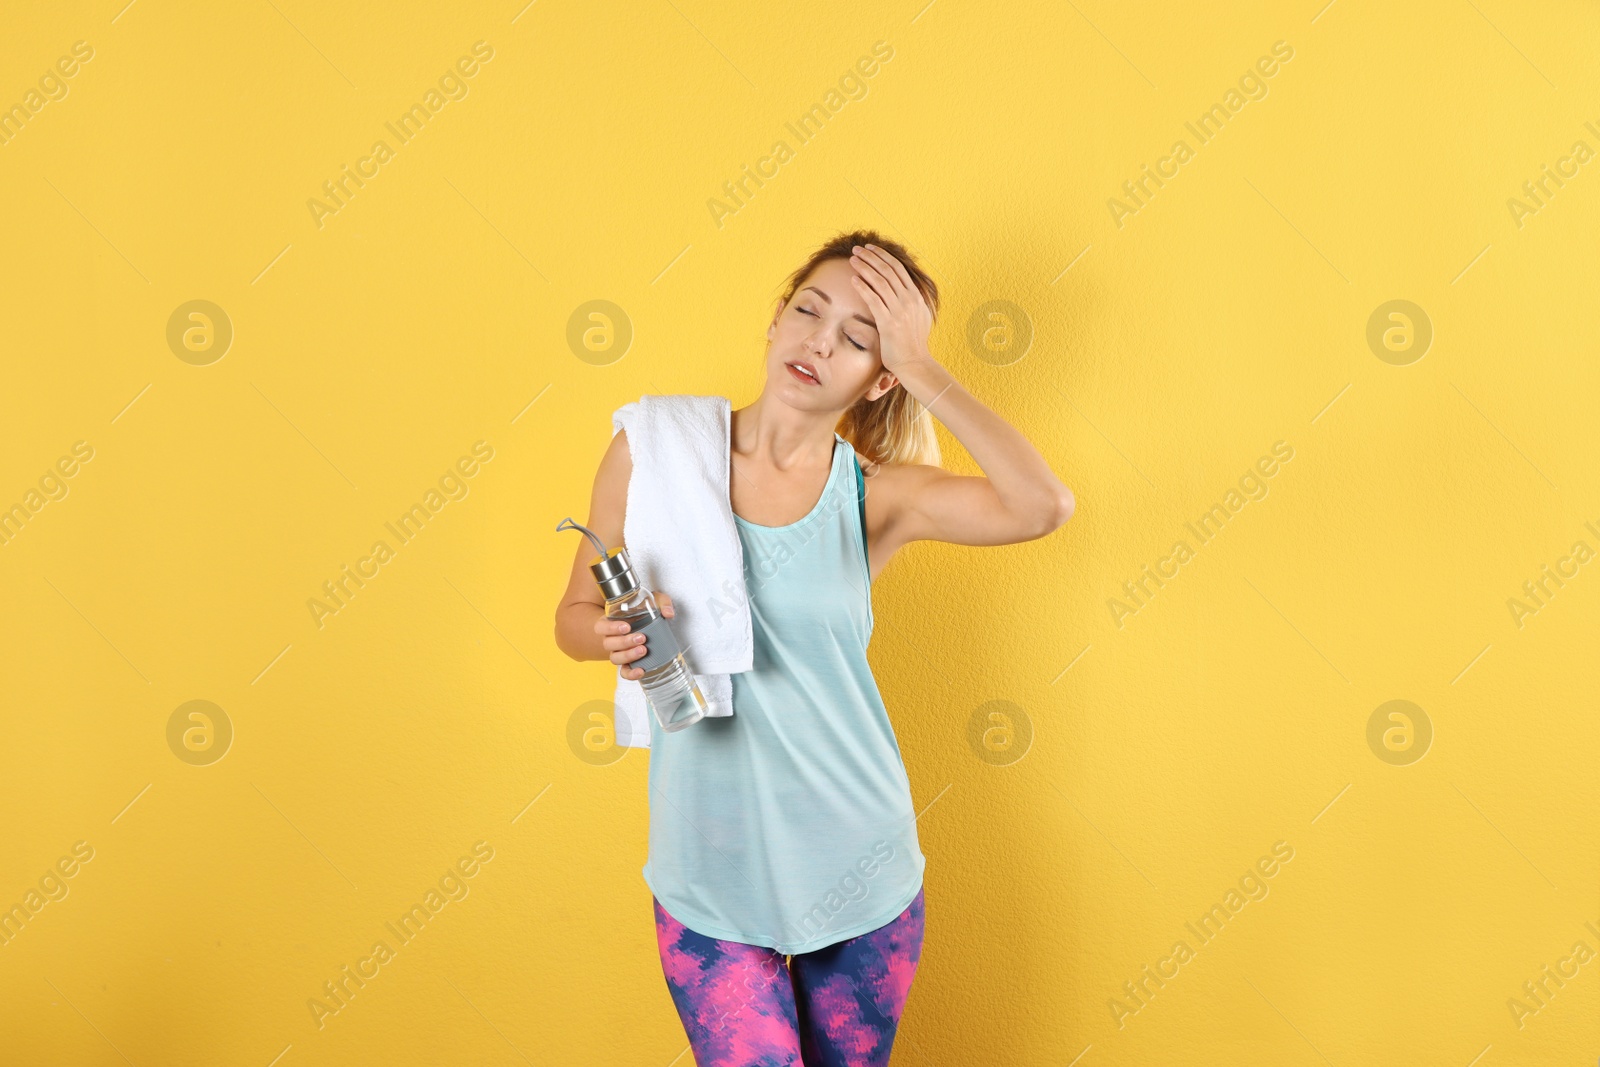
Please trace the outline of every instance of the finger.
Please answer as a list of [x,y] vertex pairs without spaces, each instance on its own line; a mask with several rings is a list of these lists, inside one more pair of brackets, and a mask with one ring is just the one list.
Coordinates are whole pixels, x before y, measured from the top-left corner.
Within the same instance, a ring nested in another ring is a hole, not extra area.
[[888,307],[876,288],[861,277],[851,278],[854,286],[868,304],[874,318],[878,322],[885,322],[888,314]]
[[874,274],[882,279],[887,288],[886,293],[900,293],[905,287],[894,268],[894,259],[872,245],[857,250],[854,254],[863,267],[871,270]]
[[675,611],[670,594],[658,591],[653,594],[664,615],[671,616],[675,614]]
[[859,276],[863,277],[878,291],[887,297],[895,291],[895,286],[892,273],[867,251],[858,249],[854,253],[851,261]]
[[617,652],[638,647],[642,642],[643,634],[621,634],[604,638],[603,647],[609,652]]
[[889,268],[897,275],[905,288],[914,288],[914,283],[908,271],[902,262],[896,257],[875,245],[870,244],[866,247],[877,252],[886,263]]

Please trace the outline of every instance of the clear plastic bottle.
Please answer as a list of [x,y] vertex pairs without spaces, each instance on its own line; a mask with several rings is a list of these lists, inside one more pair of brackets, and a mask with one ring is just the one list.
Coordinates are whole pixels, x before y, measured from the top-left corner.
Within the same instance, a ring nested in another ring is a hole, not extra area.
[[568,517],[556,529],[577,529],[586,535],[601,553],[589,566],[606,600],[605,617],[628,622],[632,633],[645,633],[647,654],[627,665],[646,672],[638,679],[650,708],[665,732],[681,730],[703,719],[710,706],[695,680],[677,640],[652,593],[639,582],[623,547],[610,551],[594,533]]

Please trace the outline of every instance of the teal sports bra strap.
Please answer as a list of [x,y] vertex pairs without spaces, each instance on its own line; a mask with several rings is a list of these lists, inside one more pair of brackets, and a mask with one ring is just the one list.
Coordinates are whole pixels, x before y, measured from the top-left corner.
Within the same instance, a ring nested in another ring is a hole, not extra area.
[[852,447],[852,463],[854,468],[856,491],[864,551],[867,557],[867,571],[870,581],[870,554],[867,550],[867,528],[864,501],[865,497],[864,480],[862,470]]

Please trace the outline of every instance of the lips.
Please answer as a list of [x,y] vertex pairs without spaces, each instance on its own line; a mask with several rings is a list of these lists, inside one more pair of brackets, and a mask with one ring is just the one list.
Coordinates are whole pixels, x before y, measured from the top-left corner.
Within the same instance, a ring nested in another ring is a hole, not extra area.
[[785,364],[786,368],[794,378],[806,384],[813,385],[820,385],[820,381],[815,376],[814,369],[808,364],[798,361]]

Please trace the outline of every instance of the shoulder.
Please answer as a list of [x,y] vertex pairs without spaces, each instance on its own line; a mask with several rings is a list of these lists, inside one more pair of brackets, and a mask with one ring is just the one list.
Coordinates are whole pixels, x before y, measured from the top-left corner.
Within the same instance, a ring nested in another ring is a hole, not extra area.
[[924,464],[878,463],[857,452],[855,456],[862,469],[867,496],[874,500],[874,505],[881,515],[890,519],[904,512],[927,486],[950,474],[941,467]]
[[631,456],[626,429],[619,429],[613,434],[607,449],[601,459],[596,472],[596,490],[603,488],[614,492],[620,489],[624,495],[632,472]]
[[606,459],[610,460],[612,456],[620,456],[624,462],[630,460],[629,445],[626,428],[619,428],[612,435],[606,454]]
[[884,488],[901,488],[912,490],[948,474],[942,467],[925,464],[879,463],[856,451],[855,457],[863,472],[864,477]]
[[919,516],[917,505],[929,485],[950,474],[941,467],[924,464],[876,463],[857,453],[857,458],[863,468],[866,521],[870,553],[884,563],[905,544],[919,538],[916,532],[927,524]]

